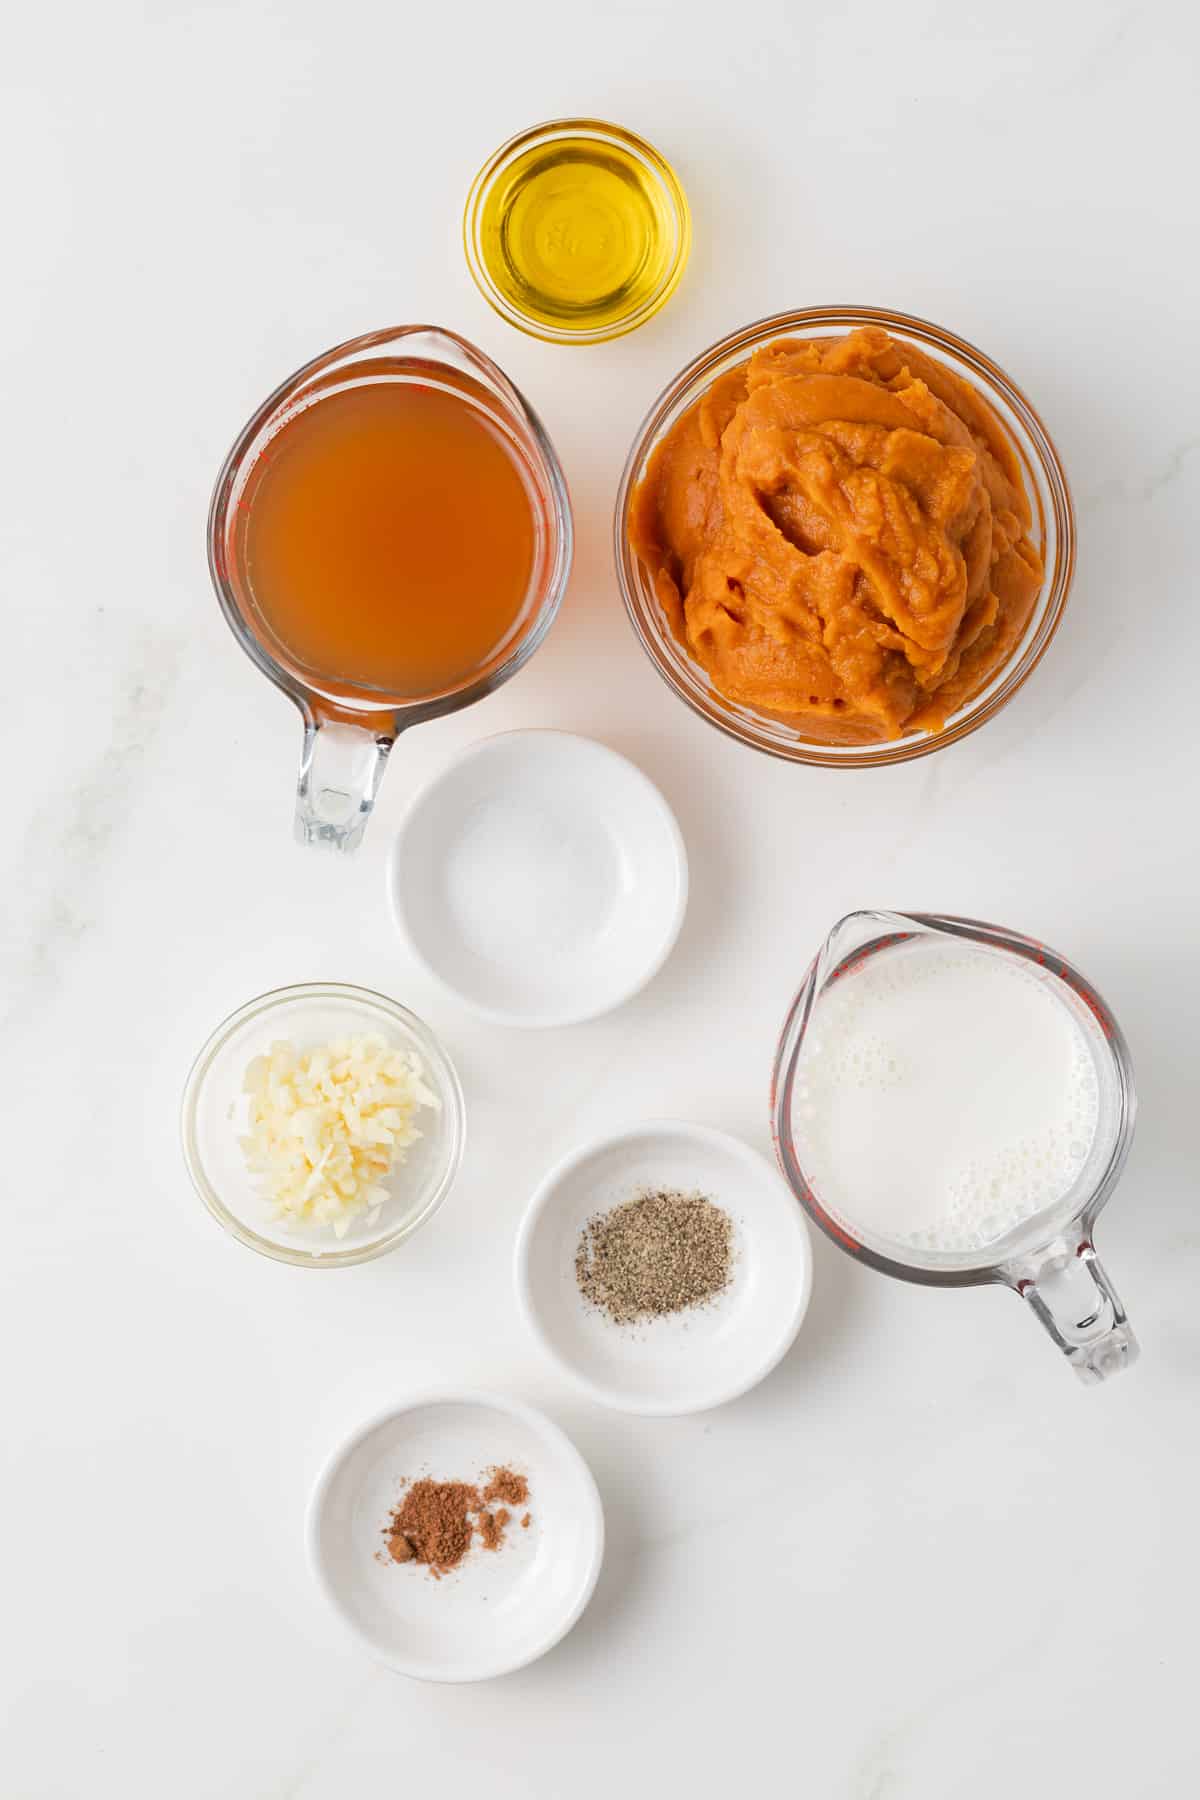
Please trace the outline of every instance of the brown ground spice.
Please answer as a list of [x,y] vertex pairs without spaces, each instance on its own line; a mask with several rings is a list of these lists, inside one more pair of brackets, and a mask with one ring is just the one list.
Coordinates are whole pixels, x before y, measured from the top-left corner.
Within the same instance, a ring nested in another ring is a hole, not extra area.
[[480,1502],[477,1487],[461,1482],[439,1482],[422,1478],[413,1484],[393,1513],[386,1532],[389,1552],[397,1562],[413,1561],[428,1566],[436,1576],[457,1565],[470,1547],[473,1530],[470,1514],[478,1509]]
[[484,1510],[479,1516],[478,1529],[483,1549],[494,1551],[499,1548],[511,1516],[506,1509],[501,1508],[494,1511]]
[[[507,1507],[493,1504],[500,1500],[523,1505],[529,1494],[527,1478],[505,1467],[486,1470],[487,1484],[482,1493],[479,1485],[456,1481],[440,1482],[425,1477],[412,1483],[392,1513],[383,1531],[387,1557],[397,1563],[416,1563],[423,1566],[437,1579],[463,1561],[477,1534],[484,1550],[499,1550],[512,1515]],[[529,1523],[528,1512],[521,1523]]]
[[507,1468],[493,1468],[487,1472],[490,1478],[483,1492],[483,1500],[488,1504],[499,1501],[513,1507],[524,1505],[528,1498],[528,1483],[525,1477]]

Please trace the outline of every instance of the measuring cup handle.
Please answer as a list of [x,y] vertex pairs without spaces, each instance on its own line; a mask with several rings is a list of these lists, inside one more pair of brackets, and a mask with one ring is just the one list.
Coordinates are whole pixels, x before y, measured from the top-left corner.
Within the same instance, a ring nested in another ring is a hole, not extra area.
[[1139,1346],[1118,1295],[1089,1240],[1084,1239],[1072,1246],[1055,1245],[1030,1267],[1010,1272],[1009,1278],[1086,1384],[1096,1384],[1130,1365],[1139,1355]]
[[387,731],[313,716],[306,718],[295,815],[295,835],[302,844],[326,846],[348,853],[358,847],[374,804],[395,734],[391,719]]

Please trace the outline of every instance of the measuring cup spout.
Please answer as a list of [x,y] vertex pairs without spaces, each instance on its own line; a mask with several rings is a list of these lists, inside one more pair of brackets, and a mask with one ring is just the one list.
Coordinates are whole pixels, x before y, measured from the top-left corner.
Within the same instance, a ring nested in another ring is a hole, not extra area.
[[839,970],[853,966],[857,953],[881,948],[887,943],[930,930],[929,923],[918,918],[883,909],[864,909],[847,914],[835,924],[825,939],[818,956],[815,969],[814,993],[818,995],[826,981]]

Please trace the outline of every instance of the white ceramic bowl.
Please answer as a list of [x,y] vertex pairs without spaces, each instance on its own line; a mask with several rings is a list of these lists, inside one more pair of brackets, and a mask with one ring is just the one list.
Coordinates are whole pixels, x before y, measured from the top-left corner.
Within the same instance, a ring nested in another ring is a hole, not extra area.
[[[362,1263],[394,1247],[430,1218],[450,1188],[460,1166],[465,1143],[464,1102],[458,1076],[446,1052],[425,1023],[399,1003],[366,989],[339,983],[314,983],[283,988],[261,995],[237,1010],[213,1032],[194,1062],[185,1087],[181,1116],[182,1149],[194,1187],[211,1214],[240,1242],[269,1257],[301,1267],[328,1268]],[[289,1039],[304,1049],[339,1036],[381,1034],[391,1045],[419,1053],[429,1084],[440,1100],[440,1110],[422,1109],[416,1117],[423,1134],[386,1179],[389,1196],[372,1224],[363,1216],[353,1221],[345,1237],[338,1239],[331,1227],[272,1219],[269,1205],[247,1169],[239,1140],[245,1129],[244,1075],[250,1062],[278,1039]]]
[[476,743],[448,765],[418,796],[402,824],[387,871],[389,894],[396,922],[422,964],[477,1013],[493,1022],[530,1027],[560,1026],[599,1016],[632,996],[660,969],[675,942],[687,907],[687,856],[676,820],[655,785],[625,757],[595,741],[551,730],[505,733]]
[[[515,1260],[517,1302],[528,1326],[551,1358],[594,1399],[628,1413],[674,1415],[710,1409],[748,1391],[777,1364],[794,1341],[807,1309],[812,1283],[811,1245],[802,1210],[771,1163],[739,1140],[709,1128],[681,1122],[655,1120],[573,1151],[550,1172],[534,1195],[519,1230]],[[615,1325],[581,1296],[575,1274],[576,1253],[586,1222],[643,1189],[698,1191],[723,1208],[733,1220],[735,1255],[731,1284],[714,1302],[682,1313],[628,1325]]]
[[[333,1454],[315,1484],[305,1534],[312,1569],[326,1597],[349,1631],[375,1658],[406,1675],[429,1681],[462,1682],[490,1678],[526,1665],[553,1647],[579,1619],[594,1589],[603,1557],[603,1512],[596,1485],[580,1454],[557,1426],[531,1408],[483,1393],[418,1396],[368,1422]],[[510,1466],[528,1478],[530,1525],[512,1521],[499,1548],[491,1552],[476,1545],[459,1566],[437,1579],[423,1566],[380,1560],[384,1528],[406,1480],[427,1476],[473,1482],[493,1466]]]

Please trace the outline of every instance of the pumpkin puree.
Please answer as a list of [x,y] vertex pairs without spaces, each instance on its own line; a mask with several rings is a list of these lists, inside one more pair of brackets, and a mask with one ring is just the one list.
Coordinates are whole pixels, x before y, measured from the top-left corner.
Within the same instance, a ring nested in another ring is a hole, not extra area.
[[942,728],[947,718],[988,681],[1019,643],[1042,582],[1042,563],[1028,536],[1033,517],[1016,454],[996,414],[968,383],[912,346],[872,326],[838,339],[774,341],[716,381],[657,446],[634,499],[629,533],[674,634],[728,699],[789,721],[810,738],[862,744]]

